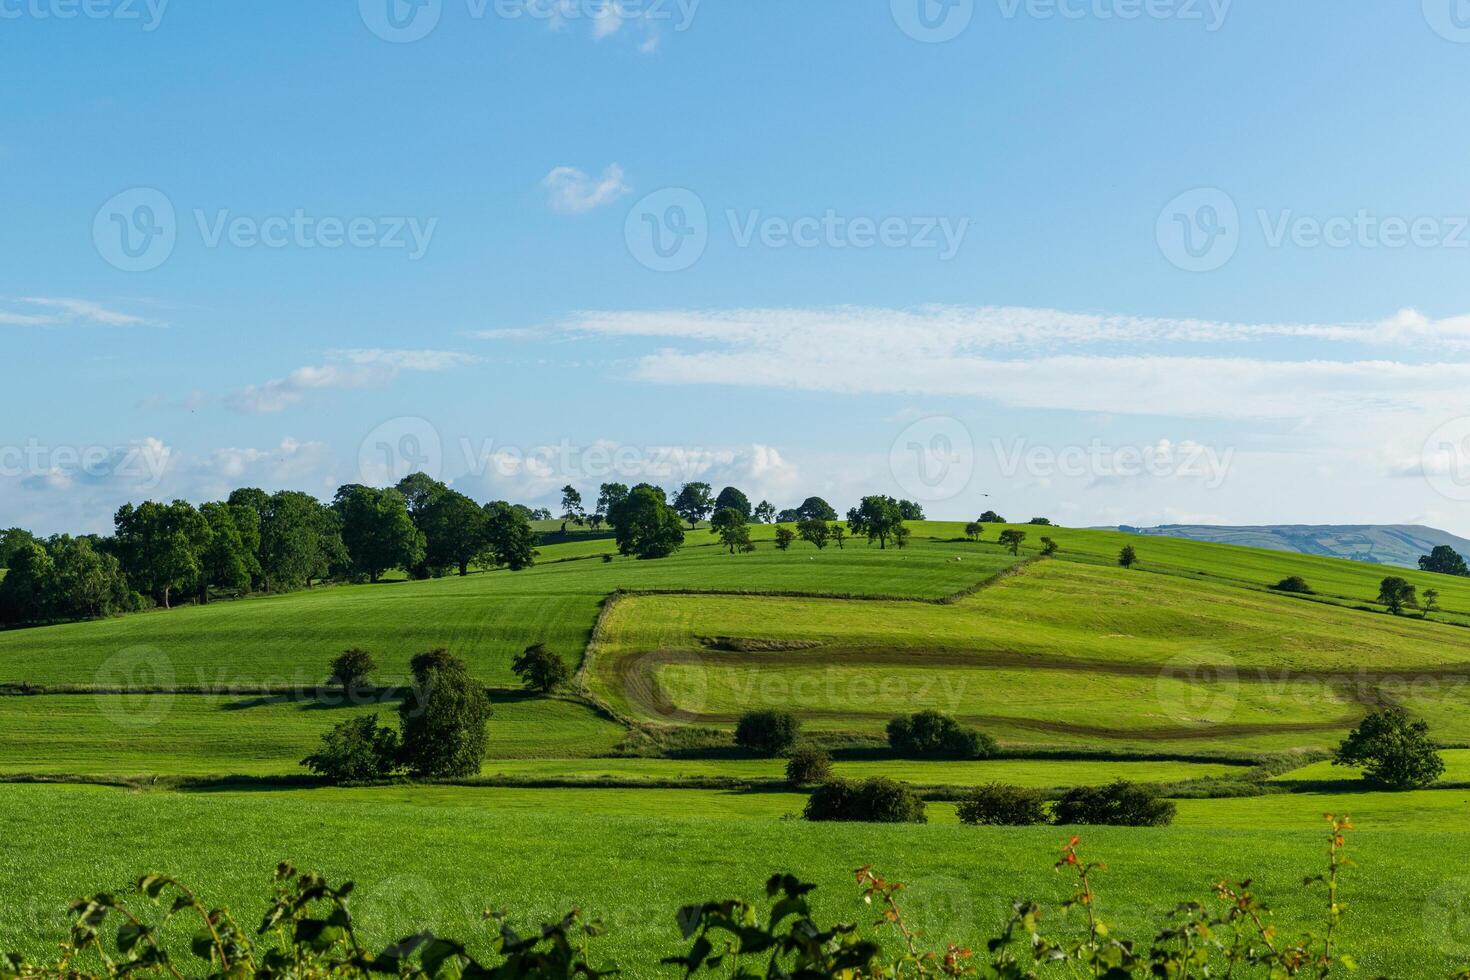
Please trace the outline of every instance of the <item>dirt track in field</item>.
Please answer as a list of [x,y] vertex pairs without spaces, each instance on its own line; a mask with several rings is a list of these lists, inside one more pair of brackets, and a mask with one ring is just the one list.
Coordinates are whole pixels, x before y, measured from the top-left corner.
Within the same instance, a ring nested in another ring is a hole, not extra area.
[[[1121,677],[1175,679],[1202,685],[1275,686],[1284,690],[1294,684],[1313,683],[1367,709],[1395,702],[1394,686],[1431,684],[1470,692],[1470,664],[1405,669],[1301,670],[1248,667],[1206,662],[1196,665],[1176,663],[1157,664],[1032,655],[1011,651],[971,651],[949,648],[906,650],[877,647],[814,646],[805,650],[786,649],[739,652],[721,649],[665,650],[623,655],[608,665],[610,683],[622,691],[631,707],[645,717],[668,723],[718,725],[736,721],[737,713],[694,710],[676,705],[656,680],[660,668],[676,664],[731,669],[868,666],[908,669],[1031,670]],[[961,715],[970,724],[1018,728],[1044,734],[1079,736],[1111,740],[1172,741],[1211,737],[1224,738],[1342,731],[1355,725],[1364,711],[1333,720],[1263,724],[1220,722],[1128,728],[989,715]],[[864,719],[885,720],[892,712],[802,710],[805,719],[850,722]]]

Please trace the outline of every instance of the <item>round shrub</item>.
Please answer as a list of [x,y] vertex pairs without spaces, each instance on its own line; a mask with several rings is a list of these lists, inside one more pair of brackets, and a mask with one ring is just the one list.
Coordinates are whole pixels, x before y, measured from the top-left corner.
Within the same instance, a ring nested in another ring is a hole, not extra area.
[[814,790],[805,808],[804,817],[810,821],[835,821],[889,823],[927,823],[924,802],[910,786],[884,777],[876,777],[859,782],[836,779],[822,784]]
[[907,717],[894,718],[887,726],[888,742],[895,752],[906,756],[978,759],[993,756],[997,748],[995,741],[988,736],[975,730],[962,727],[953,718],[933,710],[926,710]]
[[332,661],[330,667],[331,673],[330,680],[340,684],[344,689],[353,690],[367,683],[372,672],[377,669],[377,664],[371,654],[359,648],[352,648],[343,652]]
[[800,721],[790,712],[775,710],[758,710],[745,713],[738,721],[735,733],[735,743],[745,749],[767,755],[780,755],[789,751],[795,744],[800,728]]
[[1301,576],[1290,576],[1270,587],[1274,590],[1282,592],[1307,595],[1314,594],[1306,581]]
[[1155,827],[1166,826],[1171,823],[1176,811],[1175,803],[1160,798],[1150,790],[1124,780],[1118,780],[1104,787],[1079,787],[1068,791],[1053,807],[1053,821],[1059,825],[1101,825]]
[[813,748],[800,748],[793,753],[786,766],[786,774],[788,782],[795,786],[813,785],[827,781],[832,776],[832,758],[826,751]]
[[366,715],[339,723],[324,734],[318,751],[302,760],[301,764],[314,773],[336,782],[368,781],[388,777],[396,767],[399,744],[397,733],[385,726],[379,726],[377,715]]
[[1026,826],[1046,823],[1045,797],[1038,790],[997,783],[991,783],[975,789],[958,803],[957,813],[962,823],[975,825]]

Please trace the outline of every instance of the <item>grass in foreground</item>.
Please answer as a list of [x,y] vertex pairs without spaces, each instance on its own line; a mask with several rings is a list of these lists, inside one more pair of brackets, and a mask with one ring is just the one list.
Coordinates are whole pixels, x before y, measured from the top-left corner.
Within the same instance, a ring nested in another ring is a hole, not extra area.
[[[1014,898],[1037,898],[1054,909],[1070,888],[1051,868],[1068,831],[1061,828],[988,829],[939,824],[924,826],[814,825],[723,816],[685,791],[631,791],[620,811],[580,812],[557,808],[558,792],[444,789],[432,806],[416,793],[411,803],[374,789],[299,793],[143,794],[87,787],[0,786],[0,826],[9,842],[0,862],[0,945],[43,956],[66,930],[65,901],[153,869],[178,875],[249,920],[263,910],[262,885],[281,858],[359,884],[354,909],[368,938],[381,944],[422,926],[483,943],[479,912],[484,907],[506,909],[522,925],[549,921],[575,905],[607,921],[612,932],[598,948],[632,977],[670,976],[655,960],[679,948],[672,910],[680,904],[734,896],[756,898],[771,871],[789,871],[817,884],[816,911],[823,919],[851,921],[873,914],[857,901],[850,870],[866,864],[910,885],[904,900],[915,924],[928,935],[977,944],[1000,928]],[[1182,899],[1208,900],[1213,880],[1250,877],[1288,935],[1320,919],[1321,894],[1303,895],[1300,880],[1325,864],[1318,800],[1306,796],[1291,826],[1252,830],[1207,826],[1158,829],[1086,828],[1084,853],[1109,865],[1099,876],[1099,910],[1121,933],[1137,935]],[[1341,936],[1367,976],[1442,977],[1468,953],[1456,924],[1466,882],[1442,857],[1466,847],[1466,823],[1440,820],[1403,831],[1360,820],[1343,894],[1350,907]],[[604,794],[574,789],[561,794],[579,799]]]

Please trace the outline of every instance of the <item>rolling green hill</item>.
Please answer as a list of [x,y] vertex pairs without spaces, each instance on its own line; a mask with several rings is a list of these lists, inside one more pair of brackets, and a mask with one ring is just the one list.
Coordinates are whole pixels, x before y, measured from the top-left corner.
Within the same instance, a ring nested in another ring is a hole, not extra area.
[[1462,554],[1470,555],[1470,541],[1444,531],[1419,525],[1284,525],[1254,526],[1167,525],[1147,528],[1121,527],[1116,529],[1141,535],[1173,537],[1349,559],[1361,562],[1416,568],[1418,559],[1439,545],[1447,545]]

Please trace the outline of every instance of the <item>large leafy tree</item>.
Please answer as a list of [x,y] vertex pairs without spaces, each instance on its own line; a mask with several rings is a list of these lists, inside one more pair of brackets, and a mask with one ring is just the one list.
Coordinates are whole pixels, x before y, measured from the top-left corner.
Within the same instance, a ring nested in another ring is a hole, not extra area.
[[1440,545],[1433,548],[1429,555],[1421,556],[1418,560],[1419,567],[1425,571],[1458,576],[1470,576],[1470,570],[1467,566],[1465,559],[1449,545]]
[[200,555],[200,600],[207,602],[210,588],[247,590],[260,574],[259,563],[254,549],[247,542],[247,534],[242,534],[238,522],[242,519],[249,527],[254,519],[254,538],[259,541],[258,517],[249,507],[233,507],[227,503],[211,502],[201,506],[200,513],[210,530],[210,539]]
[[848,526],[851,533],[865,535],[869,542],[878,541],[881,549],[886,548],[888,541],[896,538],[904,522],[898,501],[889,496],[872,495],[864,497],[858,506],[848,512]]
[[768,500],[763,500],[754,508],[753,517],[757,523],[766,524],[772,523],[776,517],[776,508]]
[[747,521],[751,519],[753,512],[752,504],[746,495],[738,489],[732,486],[726,486],[719,494],[714,503],[714,511],[718,511],[727,508],[733,508],[738,510],[743,514]]
[[1397,790],[1426,787],[1437,781],[1445,772],[1445,765],[1429,736],[1427,724],[1423,720],[1411,719],[1402,708],[1391,708],[1369,714],[1336,749],[1334,764],[1364,768],[1366,778]]
[[467,576],[469,567],[485,550],[487,543],[487,518],[484,508],[462,493],[447,489],[427,502],[415,517],[415,522],[423,535],[425,543],[424,565],[436,571],[454,567],[460,576]]
[[899,500],[898,505],[902,516],[904,520],[923,521],[925,516],[922,506],[918,503],[910,500]]
[[643,559],[653,559],[665,557],[674,553],[683,542],[684,534],[679,515],[667,502],[663,490],[648,484],[639,484],[630,491],[627,497],[613,508],[607,516],[614,529],[616,542],[621,553]]
[[601,484],[595,510],[607,519],[615,507],[627,498],[629,489],[625,484],[611,482]]
[[440,778],[475,775],[479,773],[488,743],[486,726],[491,714],[491,706],[483,684],[471,676],[463,661],[442,649],[415,656],[411,662],[413,684],[400,706],[402,761],[415,776]]
[[40,543],[30,532],[18,527],[13,527],[0,531],[0,569],[9,567],[12,555],[16,554],[23,546]]
[[673,502],[672,506],[693,529],[701,521],[710,516],[714,507],[714,500],[712,488],[707,482],[691,482],[683,485]]
[[837,520],[838,515],[834,508],[823,498],[816,496],[810,496],[796,510],[801,519],[824,521],[829,522]]
[[70,619],[96,618],[135,608],[134,597],[116,556],[98,550],[89,538],[62,535],[50,539],[46,545],[54,567],[54,578],[48,589],[54,617]]
[[199,585],[202,573],[201,558],[212,536],[208,523],[194,507],[182,500],[168,504],[146,501],[136,507],[128,503],[115,513],[115,545],[119,559],[132,587],[138,591],[150,595],[167,609],[175,592],[194,590]]
[[422,512],[438,498],[449,492],[449,488],[443,483],[421,472],[414,472],[400,480],[395,487],[403,496],[411,516],[417,519]]
[[585,521],[585,514],[582,496],[574,486],[568,484],[562,488],[561,508],[562,512],[562,520],[574,522],[580,525]]
[[280,491],[265,500],[261,520],[261,561],[264,583],[267,589],[286,589],[311,585],[313,581],[326,578],[333,570],[347,565],[347,553],[343,542],[341,521],[336,512],[308,494],[297,491]]
[[480,560],[484,564],[507,567],[513,571],[519,571],[529,567],[535,562],[537,537],[523,509],[515,507],[504,501],[495,501],[483,507],[485,544]]
[[8,572],[0,582],[0,621],[9,624],[40,623],[53,616],[55,572],[54,564],[49,553],[41,543],[33,540],[17,546],[8,559]]
[[423,559],[425,547],[423,535],[415,526],[408,512],[406,499],[395,489],[376,489],[352,483],[339,489],[334,499],[333,507],[341,520],[342,536],[352,570],[376,583],[384,571],[393,568],[410,568]]

